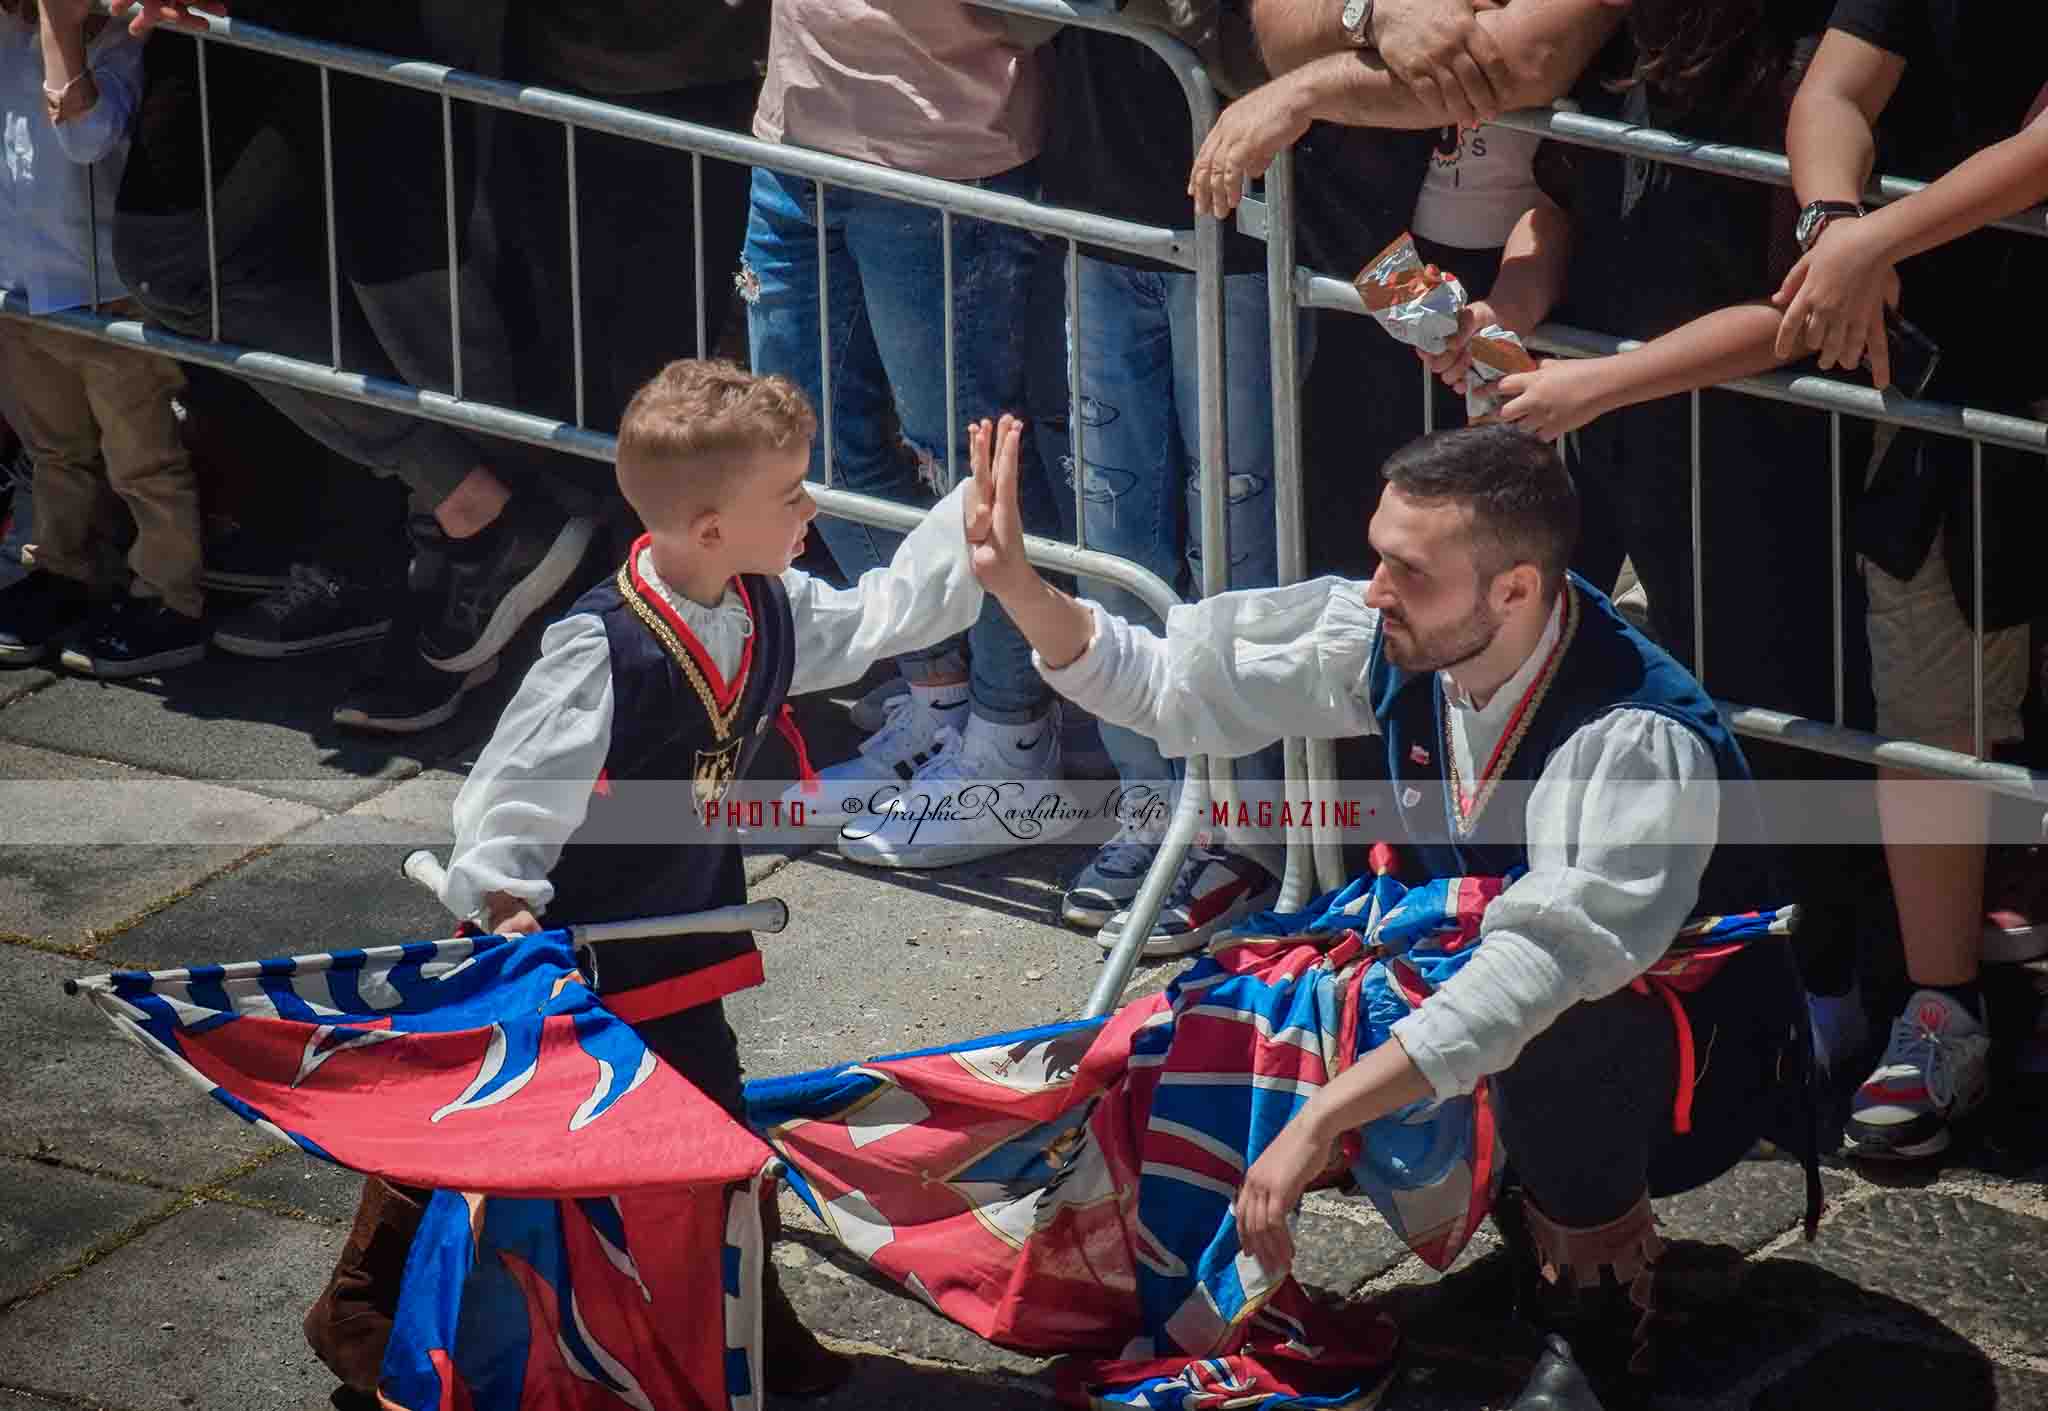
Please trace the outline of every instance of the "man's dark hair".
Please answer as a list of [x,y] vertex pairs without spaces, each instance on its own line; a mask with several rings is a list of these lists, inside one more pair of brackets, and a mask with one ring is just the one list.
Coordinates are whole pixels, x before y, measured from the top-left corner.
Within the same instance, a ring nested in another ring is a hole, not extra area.
[[1402,447],[1387,460],[1381,473],[1386,483],[1418,502],[1458,502],[1471,507],[1476,562],[1482,586],[1519,563],[1532,563],[1541,571],[1546,599],[1560,589],[1579,537],[1580,507],[1576,487],[1558,452],[1543,441],[1505,424],[1490,424],[1424,435]]

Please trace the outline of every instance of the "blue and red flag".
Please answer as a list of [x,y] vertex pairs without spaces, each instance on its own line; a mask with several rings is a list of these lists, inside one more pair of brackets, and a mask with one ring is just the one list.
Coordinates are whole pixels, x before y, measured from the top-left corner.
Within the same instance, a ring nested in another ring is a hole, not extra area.
[[165,972],[123,972],[78,983],[116,1026],[237,1115],[321,1159],[436,1193],[412,1250],[381,1389],[387,1405],[407,1411],[593,1411],[751,1408],[758,1385],[759,1181],[774,1159],[766,1147],[649,1050],[581,981],[566,932],[518,938],[476,937]]

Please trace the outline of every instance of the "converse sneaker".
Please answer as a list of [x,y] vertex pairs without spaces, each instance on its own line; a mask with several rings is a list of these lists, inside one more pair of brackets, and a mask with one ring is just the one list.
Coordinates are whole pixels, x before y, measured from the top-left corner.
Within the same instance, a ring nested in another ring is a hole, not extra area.
[[1059,733],[1056,709],[1028,725],[999,724],[971,714],[962,733],[942,726],[936,751],[880,815],[853,819],[841,831],[837,851],[850,861],[873,866],[916,868],[942,867],[1002,854],[1025,844],[1051,841],[1083,821],[1083,812],[1059,789]]
[[968,714],[964,689],[956,701],[944,706],[922,693],[905,693],[886,700],[882,727],[859,745],[856,757],[819,770],[815,790],[796,784],[782,795],[785,812],[801,801],[816,827],[836,831],[846,822],[870,816],[870,800],[879,808],[914,779],[917,772],[938,754],[943,734],[957,735]]
[[157,598],[116,597],[92,620],[76,643],[62,652],[59,661],[69,669],[101,678],[118,679],[158,673],[199,662],[206,653],[207,633],[202,619],[181,614]]
[[1121,820],[1117,832],[1102,844],[1095,857],[1077,874],[1067,888],[1062,903],[1062,918],[1068,925],[1098,931],[1134,899],[1159,850],[1164,828],[1150,819]]
[[434,597],[438,603],[418,633],[419,653],[429,664],[447,673],[467,673],[498,654],[518,631],[574,574],[590,541],[595,522],[514,499],[487,529],[467,540],[451,540],[429,516],[414,516],[408,528],[415,547],[410,586],[414,592]]
[[1849,1154],[1874,1159],[1911,1159],[1935,1154],[1949,1147],[1951,1123],[1975,1110],[1987,1097],[1989,1040],[1980,1021],[1946,994],[1924,989],[1914,992],[1903,1015],[1893,1023],[1889,1044],[1877,1068],[1855,1094],[1848,1126]]
[[350,686],[331,713],[336,726],[384,734],[416,734],[449,721],[458,712],[467,693],[491,680],[496,675],[498,658],[492,657],[461,675],[438,670],[423,661],[413,646],[413,634],[401,617],[398,628],[385,637],[378,664]]
[[360,584],[314,564],[293,563],[286,586],[228,618],[214,633],[213,644],[235,655],[273,659],[327,650],[382,638],[390,628],[392,593]]
[[43,659],[53,643],[87,620],[90,614],[89,590],[82,584],[46,571],[31,571],[19,580],[0,588],[0,665],[27,665]]
[[850,708],[849,719],[856,728],[867,734],[873,734],[883,729],[887,721],[887,706],[892,701],[904,697],[910,691],[910,683],[900,675],[895,675],[867,692]]
[[[1195,952],[1205,948],[1212,937],[1242,918],[1268,908],[1277,898],[1277,883],[1265,867],[1242,855],[1200,845],[1191,847],[1165,899],[1140,954],[1147,958],[1167,957]],[[1121,938],[1130,913],[1121,909],[1101,928],[1096,940],[1105,951],[1113,949]]]

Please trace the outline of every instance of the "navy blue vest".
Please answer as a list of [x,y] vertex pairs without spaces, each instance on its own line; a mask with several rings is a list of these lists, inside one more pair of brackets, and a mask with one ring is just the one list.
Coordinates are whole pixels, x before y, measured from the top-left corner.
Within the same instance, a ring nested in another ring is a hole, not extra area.
[[[638,543],[618,573],[582,596],[570,611],[598,616],[606,630],[614,697],[609,750],[583,824],[569,840],[550,878],[556,889],[549,922],[570,925],[695,911],[743,903],[748,896],[740,845],[731,828],[704,826],[704,809],[747,773],[762,737],[781,712],[792,676],[794,635],[789,601],[779,579],[747,575],[738,580],[755,627],[730,689],[685,625],[637,573]],[[756,953],[751,932],[612,943],[592,948],[600,991],[611,993],[665,980]]]
[[[1739,845],[1761,839],[1760,817],[1746,760],[1703,689],[1676,661],[1629,625],[1603,594],[1571,574],[1558,659],[1538,680],[1519,730],[1519,741],[1497,772],[1503,786],[1498,800],[1459,827],[1450,783],[1442,688],[1435,672],[1407,673],[1385,657],[1383,638],[1375,645],[1367,673],[1368,696],[1384,736],[1395,801],[1409,838],[1402,863],[1418,877],[1497,876],[1528,863],[1524,813],[1528,790],[1553,754],[1577,730],[1609,712],[1629,707],[1656,711],[1691,729],[1711,749],[1722,788],[1718,843],[1701,884],[1695,915],[1740,912],[1777,904],[1763,847]],[[1468,795],[1482,788],[1480,780],[1463,780]]]

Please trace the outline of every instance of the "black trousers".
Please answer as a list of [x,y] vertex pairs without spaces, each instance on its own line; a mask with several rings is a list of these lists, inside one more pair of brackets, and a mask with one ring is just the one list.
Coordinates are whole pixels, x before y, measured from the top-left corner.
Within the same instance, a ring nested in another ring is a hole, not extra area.
[[1494,1080],[1507,1159],[1525,1191],[1552,1221],[1579,1229],[1604,1224],[1623,1214],[1645,1194],[1667,1196],[1702,1185],[1735,1166],[1761,1136],[1804,1150],[1805,1033],[1795,1008],[1803,1002],[1787,944],[1770,940],[1753,943],[1699,992],[1683,997],[1697,1057],[1690,1134],[1673,1131],[1678,1068],[1677,1029],[1663,1000],[1628,990],[1570,1007]]

